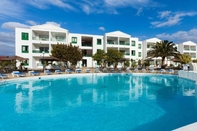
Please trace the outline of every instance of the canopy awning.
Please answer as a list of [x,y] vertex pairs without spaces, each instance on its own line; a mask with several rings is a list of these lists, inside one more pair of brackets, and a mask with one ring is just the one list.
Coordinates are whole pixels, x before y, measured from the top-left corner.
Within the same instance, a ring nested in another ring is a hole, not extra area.
[[39,59],[41,60],[48,61],[59,61],[59,59],[55,57],[51,56],[47,57],[43,57]]
[[20,60],[20,61],[24,60],[28,60],[28,58],[26,58],[18,56],[13,56],[9,57],[0,59],[3,60]]

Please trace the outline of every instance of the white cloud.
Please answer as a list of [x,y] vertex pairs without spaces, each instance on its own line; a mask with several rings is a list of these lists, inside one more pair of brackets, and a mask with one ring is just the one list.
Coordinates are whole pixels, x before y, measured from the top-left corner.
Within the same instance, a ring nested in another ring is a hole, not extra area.
[[21,28],[29,28],[29,25],[22,24],[18,22],[7,22],[3,23],[1,27],[7,29],[11,30],[15,30],[16,27]]
[[105,28],[103,27],[99,27],[99,30],[105,31]]
[[15,54],[14,50],[15,52],[15,47],[14,43],[15,41],[14,39],[15,37],[13,32],[6,33],[4,32],[0,32],[0,39],[1,37],[0,42],[0,56],[12,56]]
[[157,5],[157,4],[153,2],[150,0],[104,0],[104,1],[107,6],[116,7],[121,7],[132,6],[133,8],[146,7],[153,7]]
[[188,31],[179,31],[175,33],[171,34],[164,33],[156,35],[156,37],[160,38],[161,39],[166,39],[170,41],[175,41],[173,42],[179,43],[187,41],[192,41],[196,43],[197,43],[197,36],[196,38],[197,34],[197,28],[193,28],[195,29],[192,29]]
[[15,42],[14,39],[15,37],[13,32],[6,33],[4,32],[0,32],[0,39],[1,37],[0,42],[10,43],[14,43]]
[[164,12],[159,12],[159,16],[162,20],[162,18],[166,18],[166,17],[170,16],[171,12],[172,11],[162,11]]
[[37,8],[44,9],[50,8],[48,7],[51,5],[56,6],[62,8],[73,10],[75,10],[75,8],[69,4],[66,3],[61,0],[30,0],[32,1],[27,1],[26,3],[31,5]]
[[1,0],[0,5],[0,17],[9,17],[20,18],[22,13],[23,13],[23,10],[21,4],[20,6],[20,2],[15,1],[11,0]]
[[11,56],[15,55],[15,49],[14,45],[11,45],[0,42],[0,48],[1,46],[0,51],[0,56]]
[[83,4],[82,9],[86,14],[90,14],[91,12],[91,10],[89,6],[88,5],[84,5]]
[[27,21],[26,22],[26,23],[31,25],[34,26],[38,24],[34,21],[30,20],[29,20]]
[[55,22],[46,22],[46,24],[49,24],[60,27],[61,25]]
[[167,27],[173,26],[177,24],[180,24],[180,22],[184,17],[189,16],[191,17],[197,15],[197,12],[180,12],[172,13],[169,11],[165,11],[163,12],[159,12],[159,16],[158,16],[161,20],[162,21],[157,21],[151,22],[151,25],[156,28],[164,27],[168,26]]
[[143,12],[143,8],[139,8],[136,14],[137,16],[141,16],[139,15]]

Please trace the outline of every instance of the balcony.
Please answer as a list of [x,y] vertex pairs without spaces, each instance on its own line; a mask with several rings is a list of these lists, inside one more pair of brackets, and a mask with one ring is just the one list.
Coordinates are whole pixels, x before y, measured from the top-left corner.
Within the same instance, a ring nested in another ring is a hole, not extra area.
[[66,39],[64,38],[51,38],[51,41],[57,41],[62,42],[66,42]]
[[187,48],[184,48],[184,50],[189,51],[191,49]]
[[130,53],[129,52],[125,52],[124,55],[129,56],[130,56]]
[[32,37],[32,40],[45,41],[49,41],[49,38],[47,37]]
[[86,43],[82,43],[82,46],[88,47],[92,47],[92,44]]
[[49,53],[49,51],[48,50],[32,50],[32,53],[42,53],[44,51],[45,53]]
[[83,54],[83,57],[92,57],[92,54]]
[[118,44],[121,45],[128,45],[129,47],[130,43],[125,43],[127,42],[123,43],[122,42]]
[[114,45],[118,45],[118,42],[112,41],[108,40],[110,41],[107,41],[107,44]]

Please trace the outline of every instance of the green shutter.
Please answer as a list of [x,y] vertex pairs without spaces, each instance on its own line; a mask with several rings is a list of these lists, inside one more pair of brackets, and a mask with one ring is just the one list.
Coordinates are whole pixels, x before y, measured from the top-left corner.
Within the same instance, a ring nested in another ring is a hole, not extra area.
[[29,38],[28,33],[26,33],[22,32],[22,36],[21,34],[22,38],[22,40],[28,40],[28,36]]
[[77,43],[77,37],[72,37],[72,43],[75,44]]
[[97,45],[101,45],[101,39],[97,39]]

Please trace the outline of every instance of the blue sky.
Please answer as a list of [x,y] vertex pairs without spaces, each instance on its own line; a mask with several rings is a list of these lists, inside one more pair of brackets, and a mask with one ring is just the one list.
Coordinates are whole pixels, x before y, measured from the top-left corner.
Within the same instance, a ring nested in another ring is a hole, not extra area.
[[189,40],[197,43],[197,0],[182,0],[178,1],[168,0],[102,0],[0,0],[0,55],[14,55],[15,45],[15,36],[14,31],[15,27],[22,27],[26,28],[31,26],[44,24],[49,22],[56,25],[69,30],[72,33],[92,34],[99,35],[104,35],[105,33],[119,30],[132,36],[137,37],[141,40],[156,37],[165,40],[173,41],[175,43],[179,43],[184,42]]

